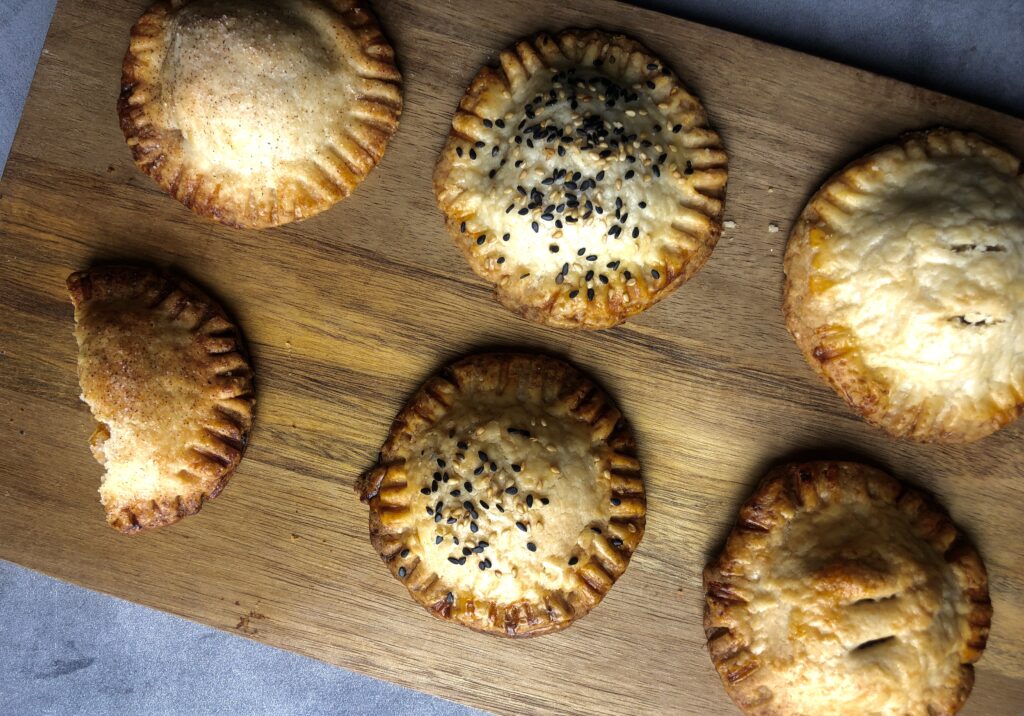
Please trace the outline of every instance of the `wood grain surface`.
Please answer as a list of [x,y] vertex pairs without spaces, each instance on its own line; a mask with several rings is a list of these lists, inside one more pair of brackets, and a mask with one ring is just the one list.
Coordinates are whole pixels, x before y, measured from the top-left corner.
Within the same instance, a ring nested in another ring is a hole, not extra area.
[[[840,164],[905,130],[945,124],[978,130],[1023,153],[1024,121],[867,73],[606,0],[375,1],[375,8],[396,47],[407,84],[403,123],[380,166],[350,200],[307,222],[264,232],[230,230],[195,217],[134,168],[116,122],[115,105],[128,30],[146,0],[60,0],[0,191],[0,497],[0,557],[49,574],[362,672],[499,713],[734,713],[707,656],[701,626],[700,568],[725,538],[737,507],[769,465],[796,456],[858,457],[935,492],[977,543],[988,565],[996,618],[966,714],[1018,714],[1024,701],[1024,489],[1018,424],[972,446],[943,447],[897,443],[861,422],[811,373],[784,328],[781,313],[782,257],[789,226],[813,188]],[[458,99],[478,67],[521,34],[569,26],[596,26],[633,33],[666,59],[703,99],[730,152],[729,229],[705,269],[674,296],[622,327],[597,334],[559,332],[520,321],[498,306],[447,238],[430,190],[430,174]],[[534,348],[569,358],[601,381],[624,410],[638,437],[649,497],[648,532],[627,573],[592,614],[562,634],[525,641],[498,640],[436,621],[413,603],[369,547],[366,512],[351,489],[358,474],[372,465],[393,415],[418,384],[442,363],[477,348]],[[106,527],[96,492],[101,471],[87,448],[92,418],[78,397],[71,307],[63,285],[68,272],[108,259],[147,260],[180,268],[210,288],[240,320],[254,355],[259,389],[258,416],[246,459],[222,496],[176,527],[125,539]]]

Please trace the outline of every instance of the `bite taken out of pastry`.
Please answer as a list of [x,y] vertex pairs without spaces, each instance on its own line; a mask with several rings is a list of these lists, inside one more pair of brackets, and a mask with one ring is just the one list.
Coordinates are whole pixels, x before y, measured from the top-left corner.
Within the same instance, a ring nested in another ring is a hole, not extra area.
[[164,270],[143,266],[100,266],[72,274],[66,281],[75,310],[75,334],[79,348],[78,369],[83,401],[88,404],[98,425],[90,442],[94,456],[106,470],[98,492],[110,526],[127,534],[171,524],[200,510],[204,500],[217,497],[241,461],[252,424],[255,400],[252,373],[239,331],[220,306],[195,285]]

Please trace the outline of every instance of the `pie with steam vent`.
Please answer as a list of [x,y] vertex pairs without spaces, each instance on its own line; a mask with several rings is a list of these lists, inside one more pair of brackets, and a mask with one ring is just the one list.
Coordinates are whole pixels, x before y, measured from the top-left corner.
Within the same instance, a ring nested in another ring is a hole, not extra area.
[[703,571],[706,600],[704,624],[711,658],[731,698],[749,716],[784,716],[828,714],[832,716],[932,716],[956,713],[968,697],[974,681],[973,665],[985,649],[992,615],[986,572],[980,556],[941,507],[924,494],[874,468],[847,462],[791,464],[772,470],[744,506],[721,554]]
[[1024,174],[1020,160],[977,135],[945,129],[910,134],[850,165],[827,182],[810,201],[793,228],[786,255],[785,309],[787,325],[809,364],[867,421],[894,435],[920,441],[963,442],[981,439],[1017,418],[1024,409]]

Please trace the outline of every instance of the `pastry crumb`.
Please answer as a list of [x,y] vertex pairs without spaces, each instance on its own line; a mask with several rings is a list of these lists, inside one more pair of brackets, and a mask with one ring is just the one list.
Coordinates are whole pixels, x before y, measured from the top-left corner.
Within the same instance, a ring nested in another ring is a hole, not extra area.
[[771,223],[768,225],[768,229],[769,233],[777,233],[780,231],[780,227],[776,224],[775,223]]
[[730,219],[723,221],[723,227],[727,229],[733,229],[737,227],[736,222]]

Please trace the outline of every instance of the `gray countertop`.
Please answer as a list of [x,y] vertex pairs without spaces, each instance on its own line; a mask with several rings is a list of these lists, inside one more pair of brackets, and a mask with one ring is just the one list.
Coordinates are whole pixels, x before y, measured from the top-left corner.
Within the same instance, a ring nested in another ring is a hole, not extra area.
[[[475,711],[57,581],[0,560],[0,713],[111,714],[130,711],[150,713],[287,714],[471,714]],[[1019,116],[1024,115],[1024,0],[643,0],[636,3],[840,61],[985,104]],[[0,0],[0,168],[4,165],[55,2],[51,0]]]

